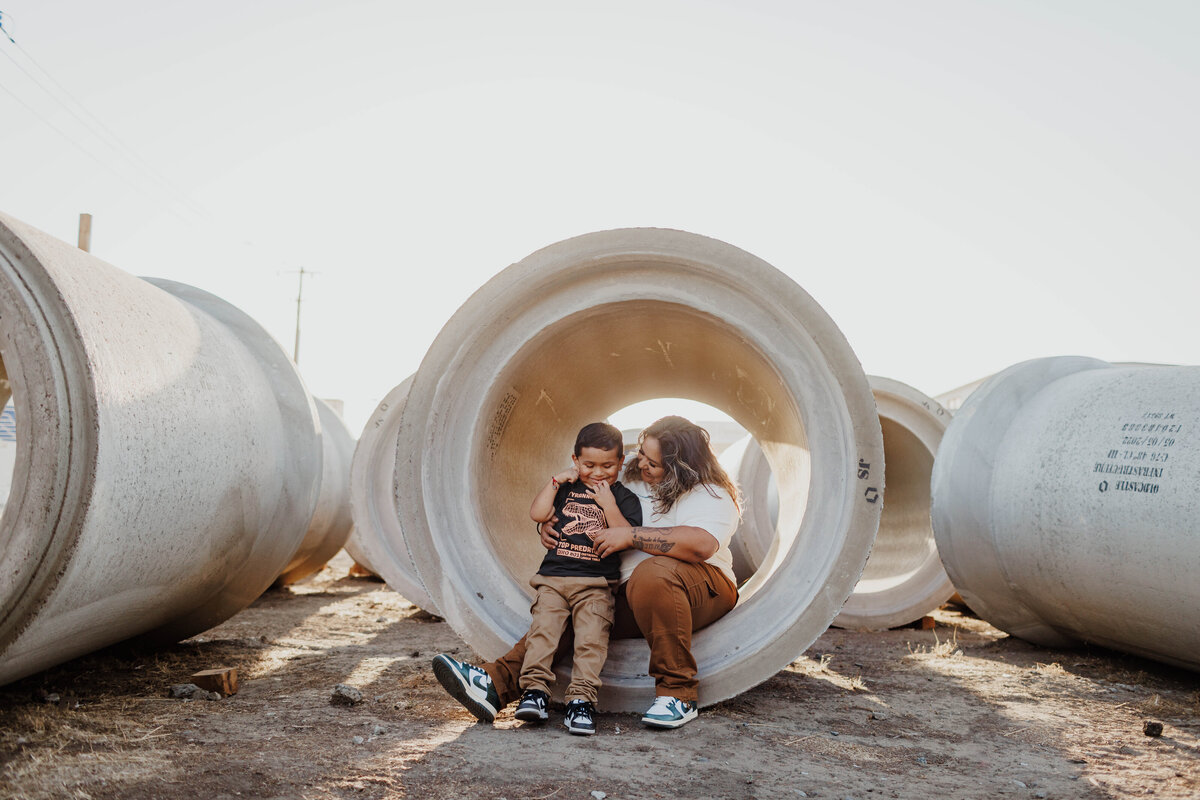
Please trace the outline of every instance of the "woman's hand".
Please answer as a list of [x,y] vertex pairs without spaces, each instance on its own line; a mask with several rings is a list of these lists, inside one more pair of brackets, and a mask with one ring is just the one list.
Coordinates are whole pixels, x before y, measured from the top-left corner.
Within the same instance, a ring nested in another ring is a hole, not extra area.
[[633,529],[628,527],[619,527],[617,528],[605,528],[595,534],[593,541],[593,549],[602,558],[633,547]]
[[538,529],[540,536],[542,545],[548,550],[554,549],[558,545],[559,537],[553,526],[558,522],[558,517],[554,516],[549,520],[538,525]]

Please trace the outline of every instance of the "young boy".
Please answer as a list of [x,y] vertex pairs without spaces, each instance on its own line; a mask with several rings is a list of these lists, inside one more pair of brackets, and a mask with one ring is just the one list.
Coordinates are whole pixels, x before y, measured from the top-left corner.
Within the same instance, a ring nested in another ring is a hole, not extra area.
[[550,685],[555,680],[552,663],[569,618],[574,628],[574,656],[571,681],[567,689],[566,727],[572,734],[589,735],[595,733],[595,705],[600,684],[599,675],[607,655],[608,638],[613,618],[614,594],[620,571],[619,553],[601,559],[593,549],[592,537],[605,527],[638,526],[643,522],[639,498],[616,480],[623,462],[623,442],[620,430],[606,423],[596,422],[581,428],[574,445],[573,466],[553,476],[532,501],[530,516],[538,524],[557,517],[554,528],[559,537],[556,546],[548,551],[530,584],[538,591],[531,610],[533,617],[519,683],[523,693],[514,717],[526,721],[545,721]]

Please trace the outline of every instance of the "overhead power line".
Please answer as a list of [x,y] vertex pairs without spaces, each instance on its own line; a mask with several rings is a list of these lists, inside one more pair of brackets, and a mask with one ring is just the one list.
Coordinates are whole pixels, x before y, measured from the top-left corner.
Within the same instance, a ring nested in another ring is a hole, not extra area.
[[[211,216],[202,208],[195,204],[147,161],[139,155],[102,121],[77,99],[17,41],[3,25],[3,12],[0,12],[0,30],[11,44],[51,83],[80,110],[77,111],[5,50],[0,50],[21,72],[103,144],[156,182],[160,191],[168,192],[168,200],[177,203],[191,213],[207,221],[212,222]],[[38,119],[51,128],[90,158],[118,176],[127,184],[144,193],[144,188],[135,185],[126,177],[101,160],[6,87],[0,86]]]

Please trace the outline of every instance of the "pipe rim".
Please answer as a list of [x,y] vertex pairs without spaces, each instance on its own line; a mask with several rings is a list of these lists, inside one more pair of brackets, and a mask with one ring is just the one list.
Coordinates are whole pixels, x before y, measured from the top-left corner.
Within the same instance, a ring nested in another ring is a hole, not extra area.
[[[97,410],[89,400],[91,380],[76,321],[59,296],[38,252],[48,236],[0,213],[0,339],[12,393],[17,432],[17,465],[9,498],[0,521],[0,548],[6,568],[0,578],[0,655],[36,617],[38,608],[51,593],[80,536],[85,500],[91,494],[95,475],[85,467],[94,461],[97,449]],[[39,486],[50,488],[46,496],[34,497]]]
[[313,397],[319,420],[322,462],[319,498],[304,540],[278,579],[279,583],[286,585],[300,581],[320,571],[343,547],[351,532],[352,522],[349,501],[349,467],[355,440],[340,415],[324,399]]
[[[454,452],[457,441],[493,442],[492,455],[502,443],[508,418],[496,415],[509,399],[492,382],[504,378],[505,357],[519,357],[523,346],[536,350],[537,338],[599,308],[619,314],[639,304],[660,314],[696,315],[698,324],[711,324],[716,338],[741,336],[747,357],[757,351],[791,400],[788,408],[775,408],[773,395],[756,399],[771,410],[766,423],[745,408],[723,408],[748,429],[773,424],[803,431],[833,490],[800,521],[800,539],[822,550],[817,558],[801,558],[796,548],[782,555],[769,581],[778,591],[752,591],[730,614],[695,635],[692,646],[701,674],[701,703],[726,699],[768,678],[801,654],[828,626],[857,582],[879,523],[882,471],[860,481],[854,469],[859,462],[882,464],[882,435],[866,376],[844,337],[810,295],[764,261],[728,244],[686,232],[661,229],[626,229],[587,234],[546,247],[498,274],[473,295],[444,327],[416,373],[402,418],[396,468],[398,511],[418,576],[448,621],[473,649],[486,657],[502,654],[528,627],[529,596],[512,574],[488,581],[462,561],[461,552],[479,549],[490,556],[481,513],[461,496],[475,494],[469,455]],[[612,641],[604,676],[606,707],[634,710],[652,696],[652,684],[644,673],[646,647],[643,640]],[[464,389],[477,376],[496,395],[482,401]],[[611,399],[611,411],[646,397]],[[722,408],[709,397],[677,393]]]
[[351,509],[354,526],[345,548],[354,559],[384,579],[389,586],[412,604],[432,614],[438,615],[437,607],[416,575],[396,509],[397,500],[394,482],[400,418],[414,377],[410,376],[390,391],[378,405],[366,424],[355,448],[350,467]]
[[[882,630],[913,622],[946,602],[954,593],[955,589],[942,564],[935,542],[927,496],[923,512],[927,521],[929,549],[916,567],[906,573],[906,577],[879,591],[868,593],[856,589],[832,624],[849,629]],[[901,428],[928,457],[930,471],[923,484],[929,486],[935,454],[952,417],[938,402],[908,385],[893,379],[871,375],[869,379],[881,421]],[[884,497],[884,514],[873,550],[873,555],[885,533],[888,514],[888,498]],[[899,466],[893,460],[884,464],[888,472]],[[885,430],[885,451],[889,448]],[[869,560],[864,579],[871,568]],[[893,491],[892,509],[896,502]]]

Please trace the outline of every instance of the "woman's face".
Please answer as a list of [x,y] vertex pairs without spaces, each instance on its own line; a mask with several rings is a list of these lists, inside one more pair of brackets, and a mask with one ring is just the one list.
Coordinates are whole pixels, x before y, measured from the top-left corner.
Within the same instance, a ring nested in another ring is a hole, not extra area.
[[638,468],[641,473],[642,480],[647,484],[653,486],[660,482],[665,474],[660,443],[655,437],[647,435],[643,438],[638,454]]

